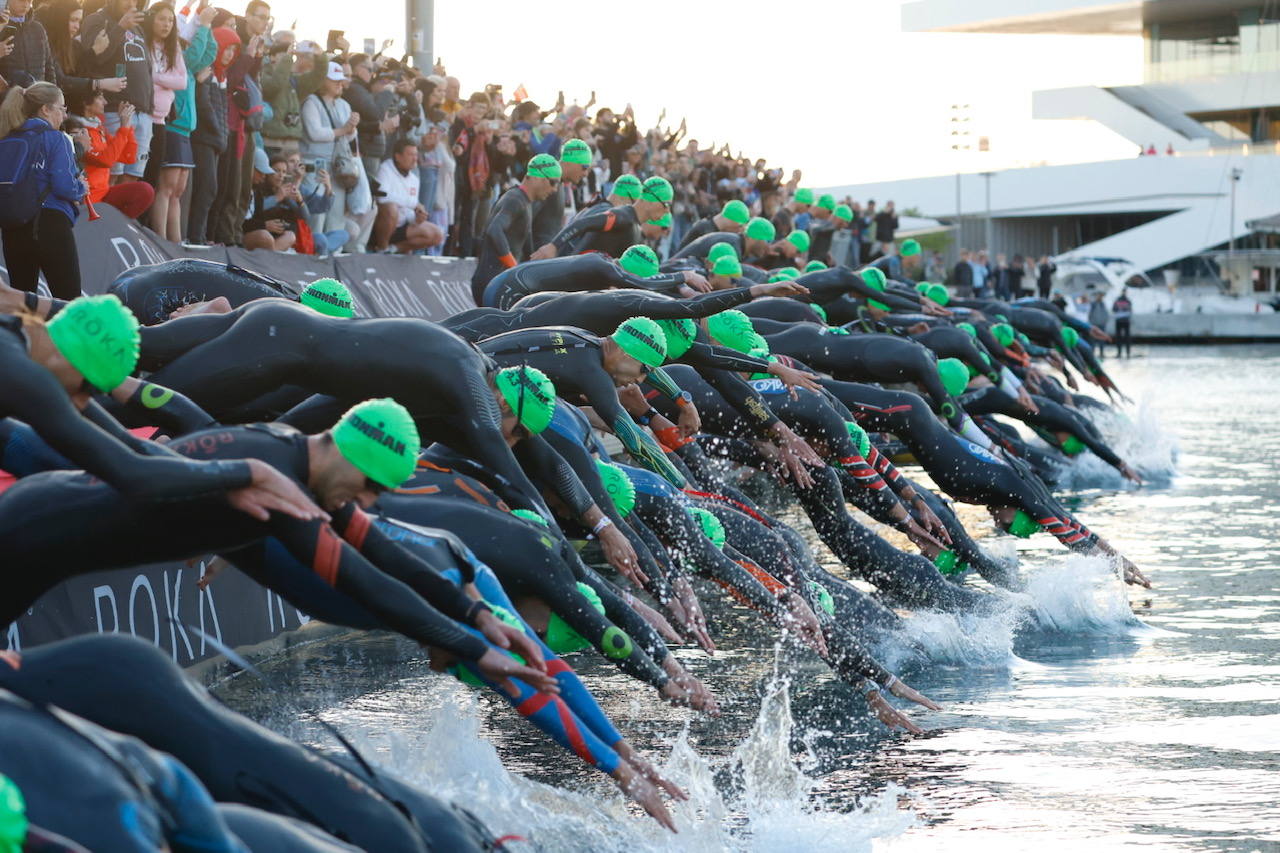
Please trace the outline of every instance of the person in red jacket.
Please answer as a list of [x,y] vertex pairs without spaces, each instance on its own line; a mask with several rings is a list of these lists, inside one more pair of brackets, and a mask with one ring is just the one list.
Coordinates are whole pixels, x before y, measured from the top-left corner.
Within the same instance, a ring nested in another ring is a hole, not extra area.
[[121,102],[118,111],[121,122],[119,130],[112,136],[104,123],[106,100],[102,92],[87,93],[80,107],[81,119],[88,131],[90,143],[84,155],[83,169],[89,188],[89,198],[95,204],[104,202],[116,208],[128,218],[137,218],[151,206],[154,199],[154,188],[149,184],[139,181],[110,185],[110,167],[116,163],[135,163],[137,155],[137,143],[132,123],[134,108],[129,102]]

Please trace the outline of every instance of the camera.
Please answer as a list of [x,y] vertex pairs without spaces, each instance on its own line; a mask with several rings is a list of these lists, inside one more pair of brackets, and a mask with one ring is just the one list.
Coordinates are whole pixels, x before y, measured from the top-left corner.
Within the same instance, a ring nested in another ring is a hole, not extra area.
[[398,112],[400,123],[399,127],[403,131],[415,127],[421,123],[421,112],[416,105],[401,107]]

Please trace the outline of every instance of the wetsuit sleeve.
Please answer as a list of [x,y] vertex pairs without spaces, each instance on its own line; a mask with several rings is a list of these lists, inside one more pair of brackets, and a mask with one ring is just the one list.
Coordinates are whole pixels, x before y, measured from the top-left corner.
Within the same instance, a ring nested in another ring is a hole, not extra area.
[[139,384],[128,400],[121,405],[123,412],[135,422],[147,425],[155,425],[171,436],[178,436],[216,425],[216,420],[185,395],[152,383],[143,382]]
[[736,374],[729,371],[711,369],[700,373],[703,379],[718,392],[733,409],[744,417],[748,424],[760,434],[765,435],[779,422],[779,418],[770,408],[762,396]]
[[644,307],[644,314],[652,319],[698,319],[740,306],[752,300],[749,288],[734,288],[734,289],[714,291],[685,299],[670,300],[647,299]]
[[507,238],[508,230],[514,223],[514,205],[500,203],[495,206],[484,233],[484,241],[489,245],[494,257],[505,267],[509,268],[516,265],[515,256]]
[[153,326],[140,327],[140,351],[139,366],[145,370],[157,370],[199,345],[219,336],[231,328],[242,314],[242,309],[225,314],[203,314],[169,320]]
[[595,502],[569,463],[541,436],[535,435],[521,441],[515,449],[516,458],[535,481],[540,481],[558,495],[575,517],[580,517],[594,506]]
[[[6,403],[7,414],[29,424],[50,447],[131,498],[143,501],[190,499],[246,487],[252,482],[252,472],[245,461],[195,461],[184,458],[158,444],[146,443],[147,456],[136,453],[130,443],[136,441],[117,422],[112,432],[96,426],[76,411],[67,395],[49,372],[24,357],[11,359],[0,370],[0,399]],[[114,422],[92,402],[89,408],[106,423]]]
[[[597,378],[594,372],[589,376],[578,377],[589,401],[602,421],[609,425],[626,450],[640,465],[658,474],[678,488],[683,488],[685,484],[683,476],[666,458],[660,447],[634,423],[618,401],[616,391],[602,371]],[[651,381],[655,373],[650,373]]]
[[[422,644],[440,647],[466,660],[478,660],[488,648],[483,641],[467,632],[429,604],[404,582],[378,569],[328,524],[299,521],[276,513],[271,516],[272,533],[296,559],[312,569],[324,582],[352,598],[389,628]],[[348,535],[353,533],[348,522]]]
[[767,371],[770,363],[765,360],[743,355],[723,347],[694,342],[691,348],[676,362],[688,364],[696,369],[709,368],[750,373]]
[[376,567],[410,587],[444,615],[467,624],[472,624],[480,605],[440,573],[445,570],[459,568],[465,581],[469,582],[474,575],[472,567],[464,560],[450,561],[449,565],[433,565],[428,561],[435,552],[422,550],[412,552],[395,542],[372,523],[372,518],[352,502],[333,515],[332,526],[346,542]]
[[595,213],[586,213],[575,218],[558,233],[552,241],[559,254],[563,254],[587,232],[600,232],[607,233],[618,227],[634,224],[636,220],[633,208],[626,206],[606,209]]

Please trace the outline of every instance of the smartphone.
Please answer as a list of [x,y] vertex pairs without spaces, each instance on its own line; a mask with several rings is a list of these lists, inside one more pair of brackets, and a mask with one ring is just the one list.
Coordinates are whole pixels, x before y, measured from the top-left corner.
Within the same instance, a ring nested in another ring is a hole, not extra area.
[[19,28],[17,24],[9,23],[0,30],[0,41],[7,40],[17,35]]
[[314,173],[316,170],[316,164],[312,163],[308,163],[304,165],[304,171],[307,173]]
[[115,67],[115,76],[118,78],[122,78],[126,76],[126,68],[125,64],[121,63],[117,63]]
[[339,30],[329,30],[326,45],[326,52],[332,52],[339,49],[336,43],[338,39],[344,39],[345,31]]

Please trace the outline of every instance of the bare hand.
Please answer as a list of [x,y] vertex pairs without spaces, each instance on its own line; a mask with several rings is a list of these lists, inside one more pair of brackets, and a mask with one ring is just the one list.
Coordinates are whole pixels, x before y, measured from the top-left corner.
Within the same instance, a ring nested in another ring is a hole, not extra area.
[[0,57],[7,56],[13,52],[14,48],[13,41],[13,37],[0,41]]
[[[813,478],[806,465],[789,444],[784,442],[776,445],[779,451],[778,457],[786,472],[799,488],[806,489],[813,487]],[[806,442],[804,447],[808,447]]]
[[673,833],[677,832],[675,824],[660,796],[656,787],[631,766],[628,762],[622,761],[610,775],[614,778],[621,790],[658,822]]
[[713,718],[720,716],[720,706],[715,697],[703,683],[691,674],[685,672],[678,676],[673,676],[660,692],[664,699],[674,705],[684,705],[703,712]]
[[684,282],[689,287],[698,292],[704,293],[711,292],[711,286],[705,277],[696,272],[690,270],[683,273]]
[[874,691],[867,696],[868,704],[875,715],[881,722],[891,729],[900,728],[912,734],[923,734],[924,730],[911,721],[907,716],[892,706],[879,691]]
[[816,615],[800,595],[791,592],[783,606],[785,609],[779,618],[783,626],[796,632],[798,639],[821,656],[825,658],[829,652]]
[[509,625],[496,617],[491,611],[481,609],[477,615],[474,626],[493,644],[524,658],[528,666],[541,672],[545,672],[546,668],[541,646],[530,638],[522,629]]
[[648,582],[648,577],[640,568],[637,556],[629,540],[616,526],[611,524],[600,531],[597,537],[607,561],[622,575],[639,588]]
[[258,459],[246,460],[252,475],[251,485],[227,493],[227,500],[235,508],[263,522],[268,521],[271,511],[278,511],[304,521],[320,520],[327,523],[330,519],[329,515],[316,505],[295,481],[286,477],[273,467]]
[[619,755],[639,773],[652,783],[660,787],[676,800],[689,800],[688,795],[674,783],[664,778],[657,770],[644,756],[633,749],[627,741],[623,741],[614,746]]
[[922,527],[940,541],[948,545],[953,543],[950,535],[942,521],[922,498],[916,497],[912,503],[916,518]]
[[915,544],[922,550],[934,549],[945,550],[947,545],[935,537],[912,518],[908,517],[904,522],[900,524],[899,529]]
[[546,243],[534,251],[530,256],[529,260],[533,261],[554,258],[558,256],[558,251],[555,245],[551,243]]
[[209,27],[217,14],[218,9],[210,4],[199,11],[198,20],[201,27]]
[[774,362],[770,364],[767,372],[780,380],[787,386],[793,389],[792,397],[796,397],[794,389],[800,387],[817,392],[822,392],[822,387],[811,374],[793,367]]
[[118,22],[118,26],[122,29],[127,31],[132,29],[143,20],[143,13],[135,9],[131,9],[122,16]]
[[893,684],[889,689],[894,696],[911,701],[933,711],[941,711],[942,707],[908,685],[900,679],[895,678]]
[[695,405],[691,402],[680,407],[678,424],[681,434],[686,438],[690,438],[698,433],[701,428],[701,424],[700,415]]
[[1122,462],[1119,469],[1122,476],[1138,485],[1142,485],[1143,481],[1140,475],[1126,463]]
[[1019,404],[1027,411],[1032,414],[1039,414],[1039,408],[1032,399],[1025,387],[1020,387],[1017,398]]
[[676,577],[671,582],[671,589],[676,601],[678,600],[685,616],[681,627],[692,635],[695,642],[709,655],[713,655],[716,649],[715,644],[708,632],[706,620],[695,592],[685,577]]
[[518,678],[528,684],[539,692],[555,695],[559,693],[559,686],[554,677],[544,672],[521,664],[506,653],[488,647],[483,656],[473,664],[485,678],[495,683],[510,696],[517,697],[520,691],[510,679]]
[[1123,574],[1123,578],[1126,584],[1135,585],[1139,585],[1148,589],[1152,588],[1152,584],[1145,576],[1138,567],[1126,558],[1119,557],[1122,564]]
[[229,563],[220,556],[214,556],[208,562],[204,564],[204,569],[200,578],[197,582],[197,587],[201,590],[205,590],[221,571],[230,565]]
[[953,312],[945,308],[926,297],[920,297],[923,313],[929,316],[945,317],[952,316]]
[[792,280],[761,284],[751,285],[750,292],[753,298],[772,297],[796,297],[810,295],[810,290]]
[[267,231],[275,235],[279,235],[283,233],[287,230],[287,225],[283,220],[273,219],[265,222],[264,226]]

